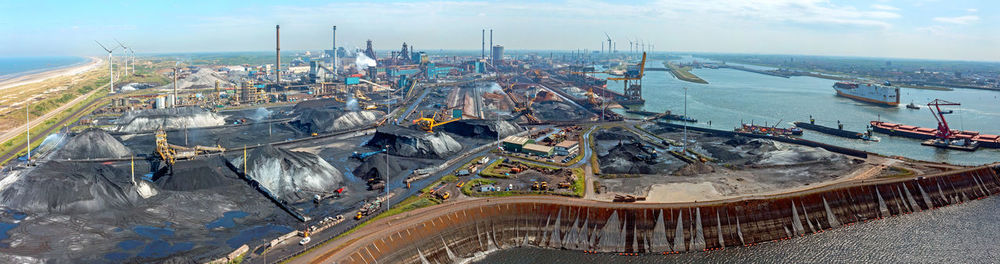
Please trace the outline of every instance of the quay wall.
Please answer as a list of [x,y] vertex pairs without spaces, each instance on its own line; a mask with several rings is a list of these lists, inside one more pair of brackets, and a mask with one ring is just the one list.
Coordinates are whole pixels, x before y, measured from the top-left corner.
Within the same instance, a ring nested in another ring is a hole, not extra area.
[[390,226],[388,230],[368,239],[349,242],[337,263],[456,263],[483,256],[494,250],[518,247],[536,247],[600,253],[639,254],[665,254],[689,251],[705,251],[727,247],[745,246],[822,232],[837,227],[904,214],[915,213],[986,197],[1000,192],[1000,166],[984,166],[952,171],[924,177],[848,183],[788,194],[683,204],[623,203],[609,203],[574,199],[500,198],[473,206],[439,206],[419,221]]

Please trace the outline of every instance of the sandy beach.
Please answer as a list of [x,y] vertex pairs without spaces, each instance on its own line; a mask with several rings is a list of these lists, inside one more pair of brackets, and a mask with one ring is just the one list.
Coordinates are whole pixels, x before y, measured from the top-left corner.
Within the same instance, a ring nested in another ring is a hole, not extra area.
[[81,64],[55,69],[48,71],[20,76],[6,80],[0,82],[0,90],[2,90],[27,84],[36,83],[52,78],[79,74],[88,71],[97,67],[103,62],[103,60],[95,57],[88,57],[91,61]]

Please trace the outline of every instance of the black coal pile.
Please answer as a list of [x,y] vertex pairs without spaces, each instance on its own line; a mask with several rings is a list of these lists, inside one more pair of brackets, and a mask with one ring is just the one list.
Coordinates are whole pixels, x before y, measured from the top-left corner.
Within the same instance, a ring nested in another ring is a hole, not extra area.
[[105,131],[97,128],[89,128],[69,139],[62,148],[55,153],[53,159],[96,159],[113,158],[128,157],[132,155],[131,150]]
[[0,192],[0,197],[4,206],[18,211],[29,212],[85,213],[113,209],[123,209],[132,207],[142,200],[137,187],[131,182],[131,176],[129,172],[106,165],[95,163],[84,163],[51,161],[42,165],[26,175],[11,174],[6,177],[20,177]]
[[170,174],[170,170],[165,167],[155,173],[153,177],[154,182],[160,189],[180,191],[190,191],[228,186],[235,184],[245,184],[237,173],[228,165],[226,159],[220,156],[201,159],[185,160],[178,160],[173,166],[173,174]]
[[322,109],[304,108],[296,111],[301,113],[296,119],[291,122],[295,126],[308,133],[325,133],[349,130],[373,124],[379,120],[385,113],[378,111],[343,111],[335,109]]
[[436,129],[465,137],[492,139],[496,139],[499,132],[499,137],[503,138],[517,133],[523,130],[520,126],[515,123],[508,121],[504,121],[473,119],[468,119],[451,122],[443,125]]
[[382,148],[388,145],[388,152],[393,155],[421,158],[432,158],[437,159],[449,157],[462,149],[462,145],[446,134],[438,132],[430,133],[418,130],[392,125],[387,125],[378,128],[376,133],[371,140],[367,141],[366,145],[375,148]]
[[604,130],[600,130],[593,134],[596,140],[616,140],[633,141],[637,141],[638,137],[633,133],[628,131],[623,128],[619,127],[614,127]]
[[[341,186],[343,181],[343,174],[317,155],[305,152],[298,152],[277,148],[270,145],[264,145],[249,152],[247,158],[248,176],[270,192],[275,198],[290,202],[300,202],[312,198],[315,194],[331,192]],[[242,155],[232,160],[232,164],[239,170],[243,171],[244,161]]]
[[159,129],[165,129],[170,130],[175,129],[220,126],[225,124],[225,116],[214,113],[198,107],[185,107],[181,108],[150,109],[127,112],[114,122],[118,127],[117,131],[133,133],[142,132],[150,132]]
[[590,112],[580,108],[563,102],[553,101],[543,101],[545,102],[535,103],[532,105],[534,116],[543,120],[562,121],[582,119],[590,118],[591,114]]
[[608,154],[599,156],[599,164],[603,173],[618,174],[647,174],[654,173],[653,166],[656,162],[657,155],[654,149],[637,142],[620,143],[609,150]]

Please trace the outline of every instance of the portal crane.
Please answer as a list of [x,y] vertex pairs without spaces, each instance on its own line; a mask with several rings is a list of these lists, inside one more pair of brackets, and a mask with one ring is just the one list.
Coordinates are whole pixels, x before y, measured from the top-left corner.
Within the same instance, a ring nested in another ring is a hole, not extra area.
[[633,105],[637,105],[644,104],[645,100],[642,98],[641,87],[642,78],[644,75],[644,68],[646,60],[646,53],[643,51],[641,61],[636,65],[629,65],[622,77],[610,77],[606,80],[624,81],[624,95],[627,99],[621,102],[622,104]]
[[948,124],[945,119],[945,114],[950,114],[954,112],[950,110],[944,111],[940,110],[940,106],[957,106],[961,104],[957,103],[939,99],[936,99],[927,104],[929,109],[932,113],[938,123],[937,132],[935,136],[947,142],[949,140],[954,136]]

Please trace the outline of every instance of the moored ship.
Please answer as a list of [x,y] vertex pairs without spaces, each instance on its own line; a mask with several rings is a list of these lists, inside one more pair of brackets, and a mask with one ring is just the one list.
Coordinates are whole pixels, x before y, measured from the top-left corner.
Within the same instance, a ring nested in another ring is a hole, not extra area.
[[[937,138],[937,129],[912,126],[879,121],[870,121],[873,131],[880,133],[888,134],[892,136],[898,136],[926,140]],[[993,148],[1000,148],[1000,135],[996,135],[982,134],[976,131],[951,130],[952,138],[962,140],[967,139],[971,141],[978,142],[980,147]]]
[[833,86],[837,93],[837,95],[864,102],[883,105],[894,106],[899,105],[900,93],[899,88],[894,86],[887,82],[883,85],[868,83],[844,82],[836,82]]

